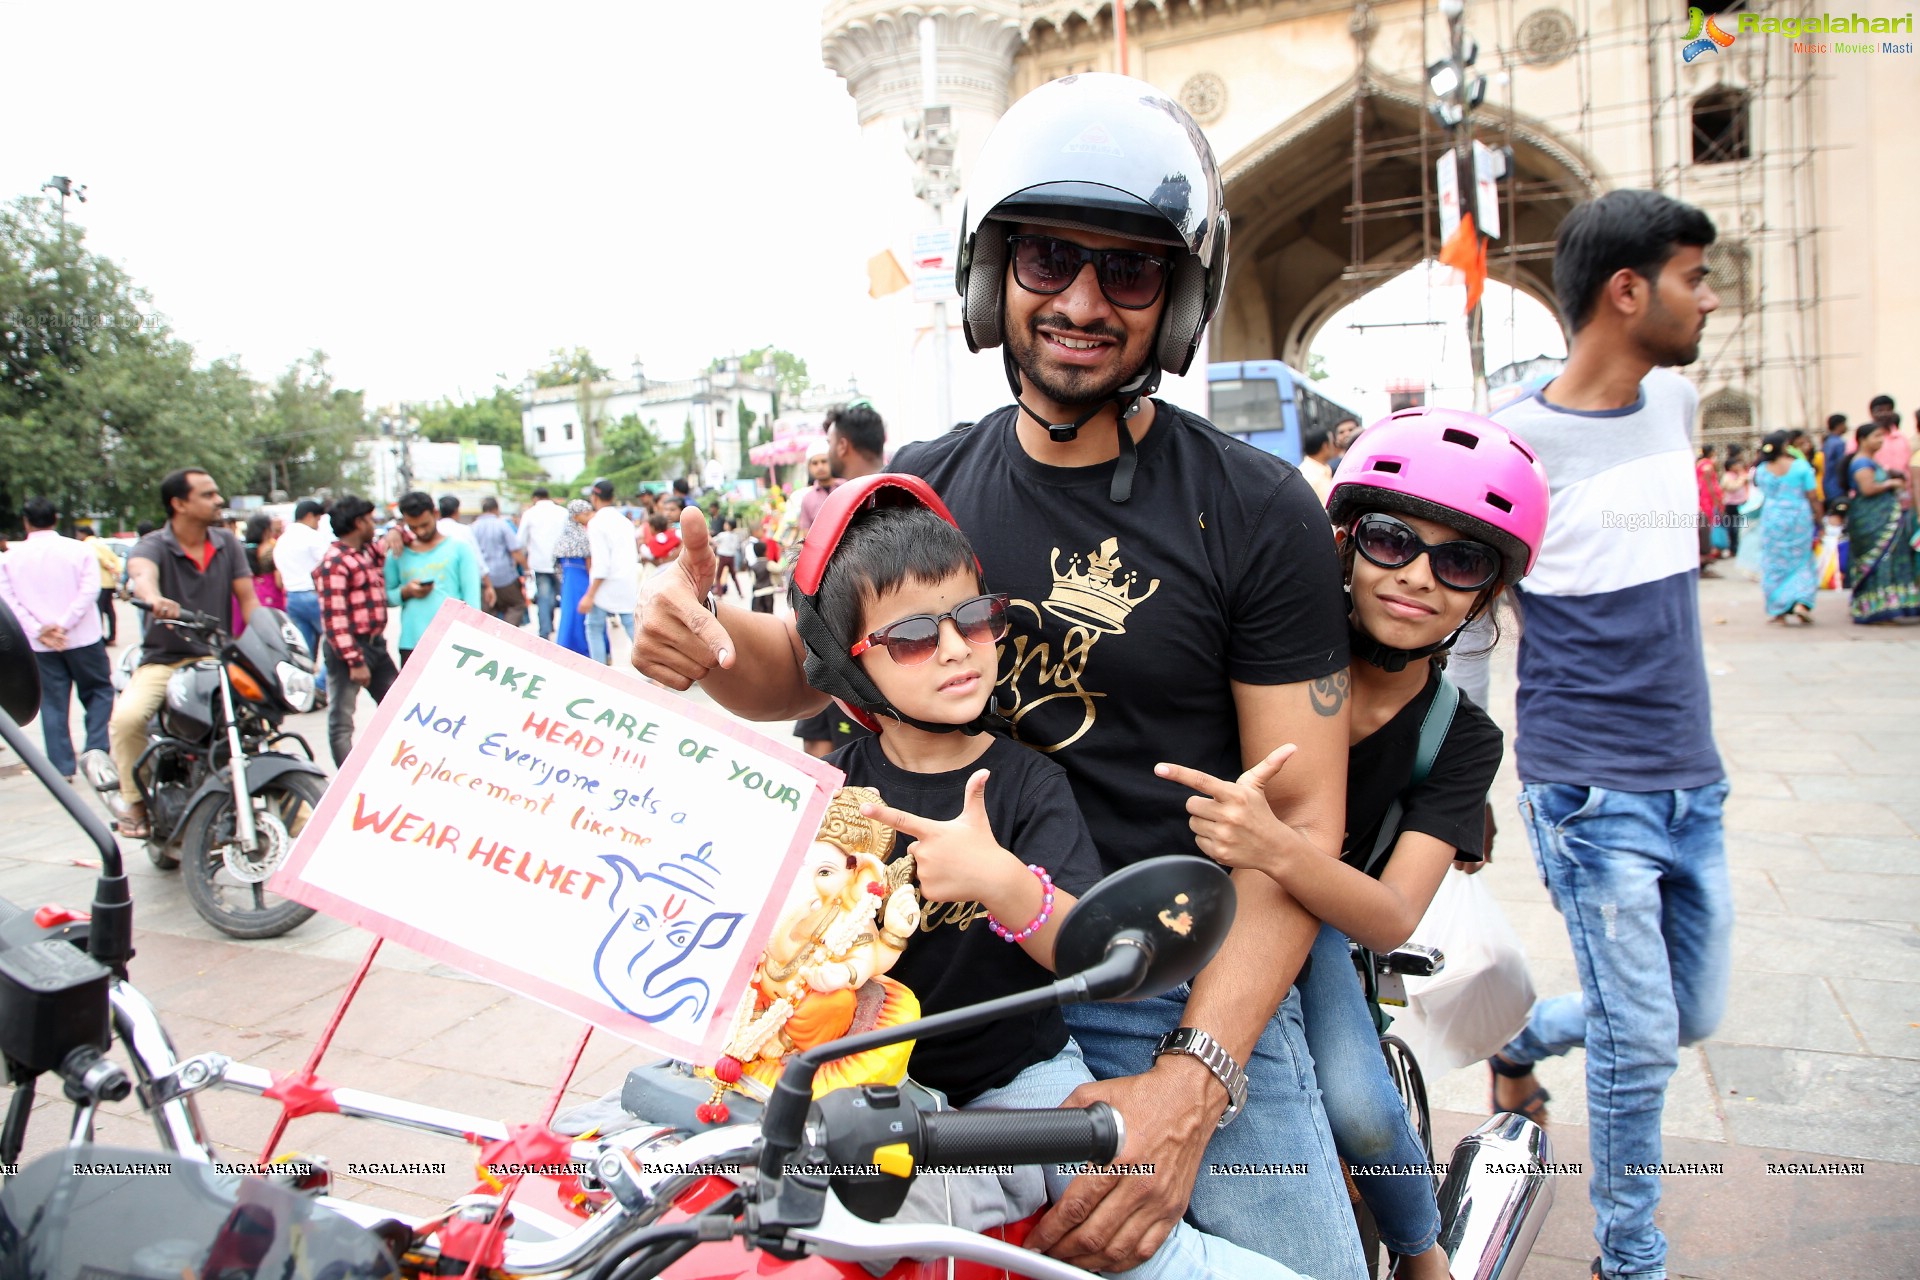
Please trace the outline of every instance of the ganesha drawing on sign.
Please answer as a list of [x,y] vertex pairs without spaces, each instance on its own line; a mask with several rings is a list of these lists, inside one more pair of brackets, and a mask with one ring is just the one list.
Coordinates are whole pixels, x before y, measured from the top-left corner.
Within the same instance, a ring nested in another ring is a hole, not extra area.
[[[738,1009],[724,1055],[709,1070],[716,1087],[700,1118],[714,1123],[725,1121],[724,1094],[733,1088],[763,1100],[779,1076],[784,1057],[842,1036],[913,1020],[919,1016],[918,1000],[907,987],[885,976],[910,940],[922,917],[910,853],[888,862],[896,839],[893,829],[860,813],[861,804],[881,801],[875,789],[844,787],[835,792],[788,899],[775,924]],[[899,1083],[905,1078],[912,1041],[832,1061],[814,1077],[815,1096],[857,1083]]]

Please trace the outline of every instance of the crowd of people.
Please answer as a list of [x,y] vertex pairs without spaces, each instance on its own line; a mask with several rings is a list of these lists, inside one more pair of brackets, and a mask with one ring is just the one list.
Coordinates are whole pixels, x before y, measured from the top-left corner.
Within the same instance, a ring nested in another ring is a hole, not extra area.
[[[1108,1273],[1357,1280],[1364,1272],[1342,1160],[1406,1278],[1448,1274],[1433,1180],[1381,1056],[1348,941],[1387,950],[1407,939],[1452,866],[1471,873],[1491,853],[1487,793],[1505,748],[1503,731],[1447,668],[1504,595],[1523,601],[1516,752],[1527,843],[1574,945],[1580,990],[1542,998],[1488,1061],[1492,1108],[1549,1122],[1536,1064],[1584,1048],[1598,1276],[1661,1280],[1668,1244],[1657,1224],[1663,1099],[1681,1047],[1710,1035],[1726,1007],[1733,914],[1721,819],[1729,786],[1712,732],[1697,583],[1746,512],[1771,615],[1790,626],[1811,620],[1815,535],[1844,501],[1856,622],[1914,615],[1912,484],[1891,400],[1839,450],[1782,432],[1763,441],[1753,464],[1695,453],[1696,390],[1671,369],[1694,362],[1715,298],[1705,259],[1716,229],[1702,211],[1652,191],[1616,190],[1575,209],[1557,231],[1553,283],[1573,337],[1563,372],[1492,419],[1427,408],[1309,433],[1298,469],[1153,396],[1163,372],[1184,373],[1219,296],[1227,252],[1223,184],[1203,136],[1177,103],[1138,81],[1089,74],[1044,85],[1010,108],[975,162],[959,282],[969,345],[1004,348],[1012,404],[885,461],[885,424],[862,402],[835,411],[804,490],[757,530],[703,511],[686,487],[623,504],[607,479],[562,506],[543,488],[512,525],[488,505],[469,527],[454,500],[407,493],[387,531],[361,496],[298,506],[291,524],[226,531],[213,478],[189,467],[162,484],[168,520],[134,547],[130,590],[155,613],[258,608],[269,578],[325,656],[334,759],[349,751],[359,690],[381,699],[443,602],[463,600],[571,650],[606,662],[617,624],[640,673],[759,721],[794,720],[799,737],[881,798],[861,815],[910,837],[922,897],[957,906],[880,937],[928,1014],[1045,979],[1059,914],[1099,877],[1160,853],[1197,852],[1231,870],[1240,907],[1214,961],[1188,984],[1139,1002],[1087,1005],[913,1048],[912,1072],[965,1107],[1113,1103],[1127,1118],[1125,1162],[1152,1163],[1152,1177],[1055,1171],[1027,1246]],[[52,698],[80,686],[88,733],[121,754],[183,657],[156,627],[117,709],[108,690],[99,604],[104,560],[52,532],[59,513],[35,499],[26,544],[0,560],[0,590],[27,627]],[[824,1009],[849,1005],[859,970],[808,977]],[[1686,513],[1709,519],[1623,528],[1601,512]],[[1277,1161],[1301,1176],[1240,1178],[1231,1171]],[[1661,639],[1662,680],[1645,679],[1649,636]],[[792,608],[771,608],[782,575]]]
[[[1813,625],[1818,591],[1827,586],[1848,588],[1850,621],[1865,626],[1920,618],[1920,534],[1914,521],[1920,489],[1909,467],[1920,430],[1920,411],[1911,427],[1904,427],[1892,396],[1873,397],[1867,419],[1851,427],[1845,414],[1830,414],[1818,445],[1806,430],[1775,430],[1761,440],[1750,465],[1741,446],[1729,445],[1721,458],[1704,446],[1696,463],[1701,516],[1700,549],[1704,574],[1714,560],[1731,556],[1756,563],[1769,622],[1790,628]],[[1748,555],[1741,555],[1742,534],[1749,540]]]

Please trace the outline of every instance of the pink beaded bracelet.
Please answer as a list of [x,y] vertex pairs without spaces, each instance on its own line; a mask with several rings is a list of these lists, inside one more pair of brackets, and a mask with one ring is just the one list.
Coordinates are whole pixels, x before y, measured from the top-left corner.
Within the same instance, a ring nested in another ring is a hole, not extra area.
[[1042,867],[1028,863],[1028,870],[1034,873],[1040,880],[1043,892],[1043,899],[1037,916],[1017,933],[1011,931],[998,922],[990,912],[986,916],[987,925],[995,935],[1011,943],[1019,943],[1032,936],[1045,925],[1050,917],[1054,901],[1054,887],[1049,873]]

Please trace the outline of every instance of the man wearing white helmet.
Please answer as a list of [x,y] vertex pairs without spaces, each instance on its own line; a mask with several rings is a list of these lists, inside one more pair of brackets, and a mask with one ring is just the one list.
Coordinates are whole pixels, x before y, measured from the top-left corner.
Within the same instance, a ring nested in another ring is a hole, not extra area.
[[[1002,345],[1015,403],[962,430],[901,450],[892,468],[926,478],[973,540],[988,578],[1012,597],[1010,631],[1000,650],[995,705],[1018,739],[1051,754],[1066,771],[1108,872],[1150,856],[1197,852],[1188,819],[1215,803],[1153,773],[1162,760],[1233,778],[1288,741],[1300,750],[1266,788],[1273,810],[1331,856],[1341,848],[1348,735],[1346,620],[1341,575],[1326,514],[1296,469],[1151,396],[1164,370],[1185,373],[1223,289],[1228,225],[1217,167],[1201,130],[1175,101],[1148,84],[1116,75],[1079,75],[1045,85],[1010,108],[973,166],[958,269],[965,334],[973,350]],[[1069,1010],[1069,1026],[1100,1080],[1070,1101],[1108,1100],[1127,1120],[1126,1162],[1153,1162],[1154,1177],[1077,1178],[1027,1240],[1029,1245],[1091,1270],[1121,1270],[1147,1260],[1184,1212],[1196,1225],[1321,1280],[1357,1279],[1365,1270],[1291,988],[1318,924],[1268,878],[1236,873],[1239,907],[1229,939],[1199,978],[1161,998]],[[708,609],[696,584],[705,545],[688,525],[690,572],[654,579],[633,653],[636,668],[677,689],[698,681],[721,704],[752,718],[775,719],[817,709],[791,622]],[[1238,1177],[1229,1166],[1302,1165],[1306,1176]]]

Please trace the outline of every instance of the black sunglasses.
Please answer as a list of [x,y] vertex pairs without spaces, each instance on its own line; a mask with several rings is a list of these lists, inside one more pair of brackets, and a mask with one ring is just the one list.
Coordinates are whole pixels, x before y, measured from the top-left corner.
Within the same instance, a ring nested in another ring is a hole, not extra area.
[[917,665],[932,657],[939,645],[940,623],[950,619],[964,639],[975,645],[991,645],[1002,639],[1008,631],[1008,596],[1004,594],[986,594],[963,600],[946,613],[912,615],[889,624],[852,646],[850,656],[857,657],[876,646],[884,646],[896,664]]
[[1352,527],[1356,549],[1373,564],[1386,569],[1401,568],[1426,553],[1434,577],[1442,586],[1459,591],[1477,591],[1491,584],[1499,575],[1502,563],[1498,550],[1486,544],[1465,539],[1436,544],[1425,543],[1411,526],[1390,515],[1375,513],[1360,517]]
[[1100,290],[1109,303],[1124,309],[1139,310],[1151,306],[1161,293],[1171,267],[1167,258],[1135,249],[1092,249],[1055,237],[1035,235],[1013,235],[1009,239],[1016,282],[1028,292],[1054,296],[1069,289],[1085,265],[1092,262]]

